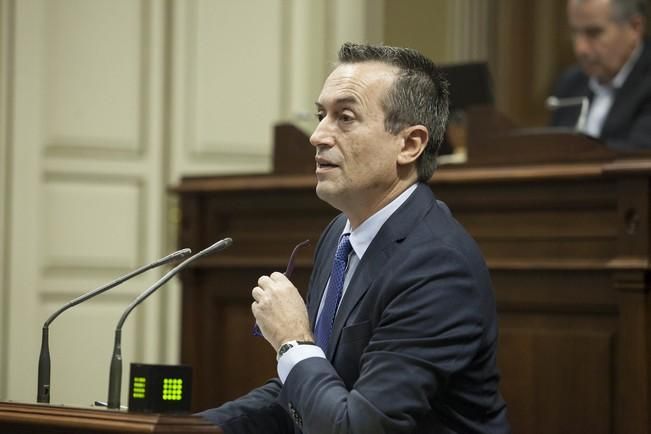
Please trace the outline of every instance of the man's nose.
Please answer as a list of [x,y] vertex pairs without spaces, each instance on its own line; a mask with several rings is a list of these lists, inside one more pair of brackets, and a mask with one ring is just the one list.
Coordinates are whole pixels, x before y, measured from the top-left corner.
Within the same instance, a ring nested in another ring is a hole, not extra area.
[[579,57],[583,56],[589,53],[590,49],[590,44],[585,36],[581,34],[576,34],[573,39],[574,47],[575,54]]
[[326,117],[319,122],[314,131],[310,137],[310,142],[314,147],[323,146],[333,146],[334,142],[334,138]]

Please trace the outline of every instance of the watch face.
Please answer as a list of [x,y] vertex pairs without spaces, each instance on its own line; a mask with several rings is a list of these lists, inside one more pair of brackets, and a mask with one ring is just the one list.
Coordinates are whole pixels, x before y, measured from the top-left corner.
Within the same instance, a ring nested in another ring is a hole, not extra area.
[[279,359],[282,355],[295,346],[302,345],[315,345],[314,342],[308,341],[289,341],[281,346],[278,351],[277,359]]
[[285,343],[279,348],[277,359],[279,358],[286,352],[294,346],[294,343]]

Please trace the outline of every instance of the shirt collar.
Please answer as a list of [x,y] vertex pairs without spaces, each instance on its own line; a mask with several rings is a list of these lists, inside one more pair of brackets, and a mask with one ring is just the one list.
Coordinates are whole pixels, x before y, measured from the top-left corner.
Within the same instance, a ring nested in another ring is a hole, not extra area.
[[642,51],[642,44],[638,44],[638,46],[634,49],[626,63],[621,68],[614,78],[610,82],[603,84],[599,83],[594,77],[590,77],[589,85],[592,91],[596,93],[600,93],[615,88],[619,88],[623,85],[640,56]]
[[353,231],[351,231],[351,225],[349,220],[346,221],[346,224],[342,233],[350,233],[350,239],[351,245],[357,257],[361,260],[367,249],[383,225],[388,219],[411,195],[417,187],[417,182],[409,187],[387,205],[367,219]]

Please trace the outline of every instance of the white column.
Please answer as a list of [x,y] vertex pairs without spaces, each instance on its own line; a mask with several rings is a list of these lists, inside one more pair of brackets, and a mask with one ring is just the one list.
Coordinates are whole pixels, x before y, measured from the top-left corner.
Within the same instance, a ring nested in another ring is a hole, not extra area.
[[329,68],[326,58],[326,45],[324,41],[326,37],[326,1],[310,1],[294,0],[290,2],[288,25],[283,36],[287,48],[287,60],[288,64],[287,73],[283,78],[286,82],[287,93],[284,97],[283,118],[299,126],[308,133],[315,127],[314,115],[315,111],[314,103],[320,91],[321,86]]
[[450,33],[448,40],[448,57],[452,63],[457,63],[475,61],[486,61],[488,58],[488,26],[490,7],[490,0],[455,0],[449,4],[448,11],[449,17],[448,17]]
[[8,258],[8,246],[7,237],[9,233],[8,220],[9,187],[8,182],[10,171],[8,141],[9,97],[12,87],[10,80],[10,51],[11,23],[12,3],[8,0],[0,0],[0,400],[7,400],[7,362],[9,349],[6,323],[8,319],[8,276],[6,272],[6,262]]

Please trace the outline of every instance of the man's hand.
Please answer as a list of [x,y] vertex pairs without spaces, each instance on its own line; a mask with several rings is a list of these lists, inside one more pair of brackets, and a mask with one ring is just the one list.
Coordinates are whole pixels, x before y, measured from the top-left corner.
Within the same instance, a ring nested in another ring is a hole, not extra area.
[[304,301],[297,289],[285,275],[275,271],[269,276],[263,275],[258,280],[258,285],[252,291],[252,295],[255,300],[252,304],[252,312],[263,335],[276,352],[282,344],[292,340],[313,340],[310,328],[308,316]]

